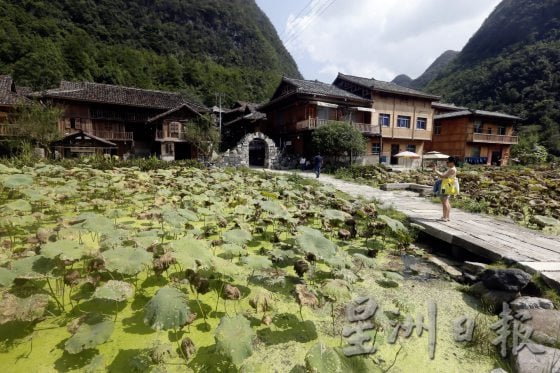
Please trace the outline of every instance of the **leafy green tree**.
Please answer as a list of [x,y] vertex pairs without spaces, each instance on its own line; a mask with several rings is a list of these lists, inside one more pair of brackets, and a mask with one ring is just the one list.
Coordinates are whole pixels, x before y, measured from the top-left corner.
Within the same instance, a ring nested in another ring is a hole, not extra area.
[[316,150],[320,152],[324,155],[333,156],[336,163],[339,157],[345,155],[352,157],[364,154],[366,146],[366,141],[360,132],[348,123],[338,122],[329,122],[329,123],[315,130],[312,136],[312,142]]
[[203,115],[195,120],[191,121],[184,127],[185,139],[191,143],[207,160],[211,155],[214,150],[219,148],[220,138],[220,132],[209,115]]
[[10,120],[11,124],[17,126],[19,134],[22,139],[22,146],[28,141],[38,147],[45,149],[46,153],[49,154],[49,150],[51,143],[61,138],[61,135],[58,129],[58,122],[61,115],[61,110],[54,107],[50,107],[37,103],[33,103],[19,106]]

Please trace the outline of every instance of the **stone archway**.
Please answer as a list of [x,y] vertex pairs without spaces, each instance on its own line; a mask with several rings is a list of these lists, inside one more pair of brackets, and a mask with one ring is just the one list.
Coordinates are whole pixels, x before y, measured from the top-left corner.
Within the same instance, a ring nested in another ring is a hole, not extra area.
[[226,151],[223,155],[220,163],[227,166],[254,166],[268,168],[277,168],[278,164],[278,150],[273,140],[260,132],[247,134],[238,144],[235,148]]

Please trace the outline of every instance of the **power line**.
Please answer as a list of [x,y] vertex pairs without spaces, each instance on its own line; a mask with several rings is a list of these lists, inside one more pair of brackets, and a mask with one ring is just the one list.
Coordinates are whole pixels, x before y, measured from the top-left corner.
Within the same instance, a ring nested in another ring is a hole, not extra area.
[[291,43],[297,39],[307,27],[311,25],[315,20],[317,18],[326,12],[337,0],[330,0],[330,2],[326,3],[328,2],[323,3],[323,7],[319,9],[316,13],[312,15],[308,21],[301,27],[290,37],[285,41],[285,45],[287,45]]
[[310,17],[304,22],[303,26],[298,29],[293,30],[292,32],[287,35],[286,36],[286,40],[290,41],[295,38],[297,38],[298,34],[299,33],[310,24],[317,15],[319,12],[330,0],[326,0],[323,2],[320,0],[314,3],[314,4],[305,15],[305,16],[301,18],[304,18],[308,16]]
[[[303,14],[304,11],[308,8],[310,4],[312,4],[314,0],[309,0],[307,4],[299,11],[295,17],[295,19],[296,19]],[[287,31],[287,29],[286,26],[280,35],[281,38],[285,36],[288,36],[286,35]]]

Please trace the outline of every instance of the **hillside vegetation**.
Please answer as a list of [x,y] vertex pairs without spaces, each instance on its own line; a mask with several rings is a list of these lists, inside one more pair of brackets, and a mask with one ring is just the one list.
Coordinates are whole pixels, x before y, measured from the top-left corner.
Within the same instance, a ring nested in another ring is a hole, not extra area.
[[61,79],[82,80],[160,89],[183,90],[209,104],[215,104],[215,92],[224,92],[228,98],[261,101],[269,96],[283,74],[301,78],[295,63],[282,44],[271,23],[253,0],[160,0],[156,1],[92,0],[0,0],[0,73],[13,75],[18,84],[40,89],[58,85]]
[[427,87],[428,91],[443,95],[446,101],[474,108],[501,111],[517,115],[525,119],[521,132],[524,139],[537,139],[554,154],[560,155],[560,81],[557,76],[560,69],[560,2],[556,0],[504,0],[493,12],[452,63],[434,80]]

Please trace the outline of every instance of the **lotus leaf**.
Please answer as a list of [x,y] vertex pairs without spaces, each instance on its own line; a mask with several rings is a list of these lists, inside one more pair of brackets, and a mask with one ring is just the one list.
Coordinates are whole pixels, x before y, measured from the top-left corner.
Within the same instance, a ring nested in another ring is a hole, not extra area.
[[274,303],[274,297],[273,293],[267,290],[262,288],[257,288],[252,294],[249,303],[257,312],[265,312],[269,311],[272,307]]
[[9,287],[11,286],[13,281],[17,276],[11,271],[5,268],[0,267],[0,286],[5,287]]
[[261,201],[260,204],[261,208],[265,211],[269,213],[273,218],[286,218],[290,215],[286,207],[280,203],[276,201]]
[[235,244],[225,244],[221,246],[223,251],[228,257],[238,256],[246,253],[247,252],[244,248],[239,245]]
[[339,279],[327,279],[321,289],[322,294],[328,298],[337,302],[347,300],[351,298],[350,285],[346,281]]
[[328,209],[323,211],[323,215],[327,220],[332,221],[338,221],[343,222],[353,217],[349,214],[343,211],[331,209]]
[[259,269],[263,269],[268,268],[272,266],[272,262],[267,258],[260,256],[247,256],[242,259],[243,264],[248,267],[254,270]]
[[252,235],[248,232],[242,229],[232,229],[232,230],[225,232],[223,236],[224,241],[231,243],[240,245],[244,245],[248,242],[252,240]]
[[214,272],[227,276],[231,277],[235,276],[241,272],[241,268],[231,262],[218,257],[213,257],[211,261],[212,265],[211,266]]
[[143,270],[144,267],[150,265],[152,261],[152,254],[140,248],[124,247],[119,247],[119,248],[108,250],[102,253],[102,256],[105,263],[105,268],[110,271],[126,275],[135,275]]
[[87,365],[83,368],[85,373],[89,373],[104,372],[106,371],[105,366],[104,360],[102,355],[95,355]]
[[3,205],[2,206],[2,210],[7,210],[13,212],[30,212],[32,211],[32,207],[30,203],[25,200],[19,199]]
[[339,356],[334,349],[320,342],[312,346],[305,358],[306,367],[307,371],[316,373],[339,372],[343,373],[342,364]]
[[375,260],[362,254],[357,253],[352,255],[353,260],[356,265],[360,267],[373,268],[375,265]]
[[53,242],[49,242],[43,245],[41,249],[41,254],[45,257],[50,259],[54,259],[58,257],[62,260],[66,260],[75,261],[80,259],[90,251],[84,245],[72,240],[61,240]]
[[125,300],[133,296],[134,292],[134,287],[130,284],[126,282],[122,281],[113,280],[109,280],[107,283],[97,288],[96,289],[92,297],[96,299],[102,299],[120,302]]
[[167,286],[159,289],[155,295],[146,305],[144,311],[144,323],[148,325],[155,330],[159,330],[178,329],[185,325],[188,319],[190,312],[187,302],[186,295],[175,288]]
[[396,233],[403,232],[408,232],[407,228],[399,221],[384,215],[379,215],[379,219],[383,221],[388,225],[392,232]]
[[55,263],[51,260],[41,255],[36,255],[38,256],[33,256],[16,260],[11,263],[11,268],[12,272],[16,275],[16,278],[29,279],[38,279],[43,278],[52,271],[55,267]]
[[71,354],[76,354],[86,349],[94,348],[98,345],[105,343],[110,337],[114,329],[114,324],[112,320],[104,319],[100,316],[93,316],[80,325],[75,334],[66,341],[65,346],[66,351]]
[[253,338],[255,337],[255,333],[251,327],[250,322],[240,314],[234,317],[223,317],[220,322],[215,332],[216,351],[223,356],[229,359],[235,366],[239,367],[246,358],[252,355],[253,351]]
[[26,298],[21,298],[9,293],[4,293],[0,302],[0,325],[12,321],[30,322],[41,318],[48,304],[48,296],[43,294],[35,294]]
[[318,230],[304,226],[299,226],[298,230],[300,234],[296,238],[296,242],[300,252],[304,254],[311,253],[318,257],[327,258],[332,257],[336,252],[337,248],[335,244],[323,236],[323,234]]
[[112,220],[102,215],[93,213],[87,213],[79,216],[77,219],[85,219],[84,224],[83,222],[82,227],[92,232],[101,233],[109,233],[115,230],[114,223]]
[[178,240],[169,243],[173,250],[172,254],[179,264],[192,268],[196,267],[197,265],[196,261],[200,262],[202,265],[207,266],[211,265],[213,257],[207,241],[188,237],[184,237]]
[[16,189],[25,186],[32,185],[33,183],[33,179],[31,176],[22,174],[15,174],[7,176],[1,178],[0,180],[4,186],[4,187],[12,189]]

